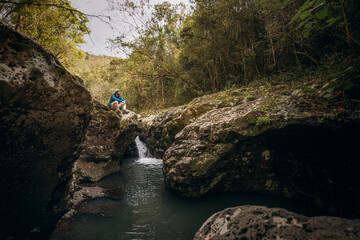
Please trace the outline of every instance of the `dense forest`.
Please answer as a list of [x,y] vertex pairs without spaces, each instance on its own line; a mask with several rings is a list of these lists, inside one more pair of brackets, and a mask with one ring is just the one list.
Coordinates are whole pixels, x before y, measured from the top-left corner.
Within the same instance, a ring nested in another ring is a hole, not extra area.
[[34,39],[45,48],[53,53],[70,72],[79,76],[83,79],[95,99],[106,104],[113,89],[120,88],[123,96],[127,101],[130,109],[137,111],[161,108],[182,104],[198,96],[251,84],[275,83],[279,81],[299,81],[304,78],[332,78],[359,71],[360,37],[360,1],[354,0],[193,0],[190,6],[182,4],[175,5],[167,2],[155,5],[148,1],[124,0],[120,1],[108,0],[109,4],[113,11],[121,11],[132,19],[132,24],[136,37],[130,39],[123,33],[111,40],[111,47],[124,53],[119,58],[89,55],[78,49],[77,44],[84,42],[84,35],[90,33],[87,25],[89,16],[73,8],[69,0],[50,0],[45,3],[39,0],[18,0],[6,1],[0,0],[0,19],[10,26]]

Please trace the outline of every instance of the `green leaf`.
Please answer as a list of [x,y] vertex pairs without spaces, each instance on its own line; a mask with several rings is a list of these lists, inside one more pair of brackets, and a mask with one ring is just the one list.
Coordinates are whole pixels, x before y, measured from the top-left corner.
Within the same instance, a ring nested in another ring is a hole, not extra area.
[[319,20],[322,20],[326,18],[328,14],[328,8],[324,7],[326,8],[323,8],[315,13],[315,17]]
[[302,12],[300,11],[291,19],[290,24],[292,24],[298,17],[299,19],[299,15],[300,16]]
[[310,12],[308,11],[303,12],[300,16],[301,20],[303,20],[307,18],[309,16]]
[[297,27],[300,28],[304,26],[306,22],[304,21],[302,21],[300,25]]
[[308,38],[310,34],[310,31],[308,27],[304,32],[304,38]]
[[307,29],[310,29],[312,25],[312,24],[313,23],[309,22],[305,24],[305,28]]
[[326,4],[326,1],[324,0],[317,0],[315,4],[317,6],[321,5]]
[[334,23],[336,20],[335,18],[329,18],[326,22],[330,24]]
[[324,27],[326,28],[331,26],[339,20],[339,18],[331,18],[326,21],[328,24]]
[[296,15],[291,19],[290,24],[291,24],[303,14],[304,14],[304,12],[306,9],[314,4],[315,0],[307,0],[300,8]]
[[303,12],[303,11],[314,4],[315,0],[308,0],[300,7],[299,11]]

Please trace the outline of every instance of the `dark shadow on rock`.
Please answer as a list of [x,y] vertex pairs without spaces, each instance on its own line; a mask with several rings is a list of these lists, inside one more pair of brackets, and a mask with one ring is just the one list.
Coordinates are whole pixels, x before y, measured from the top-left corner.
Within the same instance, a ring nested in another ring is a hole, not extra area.
[[68,183],[71,177],[71,171],[74,161],[78,158],[80,145],[84,138],[86,129],[90,120],[90,113],[93,107],[91,97],[82,80],[73,76],[65,70],[54,56],[30,39],[14,31],[0,21],[0,130],[1,134],[0,143],[0,182],[2,193],[0,200],[0,214],[3,220],[0,232],[0,239],[12,238],[19,239],[47,239],[54,228],[58,220],[71,206],[68,195]]

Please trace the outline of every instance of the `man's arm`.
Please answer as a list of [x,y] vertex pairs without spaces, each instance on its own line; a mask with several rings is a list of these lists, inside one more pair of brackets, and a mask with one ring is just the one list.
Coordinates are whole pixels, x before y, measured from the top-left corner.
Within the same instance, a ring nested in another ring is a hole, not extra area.
[[126,102],[120,95],[120,98],[115,97],[117,96],[113,96],[114,100],[118,101],[119,102]]

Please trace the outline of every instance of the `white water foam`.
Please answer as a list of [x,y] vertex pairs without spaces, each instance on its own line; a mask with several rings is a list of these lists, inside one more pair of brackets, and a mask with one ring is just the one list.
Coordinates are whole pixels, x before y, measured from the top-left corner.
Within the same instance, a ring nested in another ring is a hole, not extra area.
[[158,166],[162,165],[162,159],[150,158],[141,158],[143,159],[138,159],[136,162],[143,165],[160,165]]
[[136,159],[136,163],[144,165],[157,166],[161,166],[162,164],[162,159],[159,159],[153,158],[149,152],[149,151],[145,144],[141,141],[139,137],[137,136],[135,140],[136,145],[138,150],[139,159],[137,161]]
[[149,153],[148,149],[144,143],[140,140],[139,136],[137,136],[135,140],[136,146],[138,151],[139,159],[146,158],[152,158],[151,154]]

